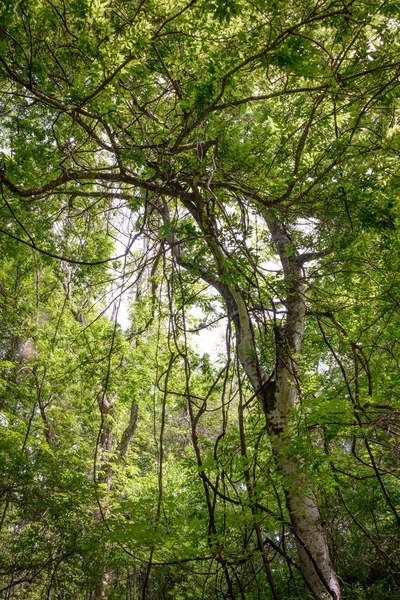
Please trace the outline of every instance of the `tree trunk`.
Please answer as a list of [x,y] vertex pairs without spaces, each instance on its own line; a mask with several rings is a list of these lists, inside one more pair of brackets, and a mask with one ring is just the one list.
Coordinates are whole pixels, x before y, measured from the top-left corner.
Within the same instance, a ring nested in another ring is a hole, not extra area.
[[[284,477],[286,501],[298,550],[302,574],[309,589],[317,600],[341,600],[341,594],[337,576],[331,561],[329,549],[314,491],[301,466],[301,457],[293,458],[287,451],[291,444],[291,415],[297,404],[298,357],[301,352],[305,325],[304,280],[302,276],[302,264],[313,255],[298,255],[286,230],[276,218],[271,219],[268,214],[263,214],[281,262],[286,286],[286,322],[275,329],[275,344],[276,358],[275,381],[269,382],[259,362],[253,327],[244,296],[230,277],[226,267],[226,255],[218,239],[217,228],[194,181],[195,203],[183,202],[202,230],[218,270],[218,277],[214,278],[200,270],[203,279],[214,286],[224,299],[230,316],[235,324],[238,357],[247,376],[264,409],[277,467]],[[177,261],[185,268],[193,268],[174,242],[172,248]]]
[[[291,443],[291,409],[296,408],[297,398],[295,360],[280,356],[282,351],[277,342],[277,353],[276,380],[273,384],[266,384],[266,377],[255,377],[254,360],[248,350],[248,341],[242,339],[238,343],[239,358],[261,402],[266,413],[268,430],[272,440],[273,451],[278,469],[283,474],[287,507],[290,514],[293,533],[295,537],[303,576],[309,588],[318,600],[334,599],[340,600],[341,596],[339,583],[330,558],[330,554],[314,492],[304,473],[301,469],[301,457],[293,457],[287,452]],[[239,335],[243,331],[243,327],[239,327]],[[291,368],[287,366],[288,361]]]
[[[341,598],[340,589],[336,574],[330,559],[329,549],[323,528],[322,522],[314,491],[303,470],[302,457],[289,454],[293,434],[291,430],[291,409],[295,408],[297,403],[297,393],[293,360],[286,361],[293,366],[291,370],[281,356],[277,361],[276,374],[276,383],[274,391],[274,403],[267,402],[267,415],[268,429],[271,435],[273,450],[279,471],[284,475],[284,482],[287,507],[289,511],[303,575],[306,582],[310,589],[318,599],[324,600],[330,598],[337,600]],[[277,352],[279,356],[279,341],[277,341]]]
[[[102,507],[98,510],[97,520],[100,521],[109,516],[110,509],[109,504],[109,496],[112,486],[115,466],[109,456],[113,445],[113,430],[109,418],[113,415],[114,407],[114,402],[107,397],[105,393],[98,393],[98,403],[102,418],[102,429],[99,441],[99,460],[105,472],[98,478],[102,483],[106,484],[105,495],[102,501]],[[106,600],[109,596],[109,589],[112,583],[112,573],[109,569],[107,562],[109,550],[109,543],[106,543],[103,554],[99,559],[97,570],[97,578],[91,596],[91,600]],[[125,456],[128,450],[137,427],[138,413],[138,405],[134,399],[131,405],[129,422],[123,433],[117,448],[117,461],[121,461]]]
[[265,218],[281,261],[286,285],[286,323],[275,327],[275,346],[276,356],[275,381],[268,381],[262,368],[259,364],[251,320],[244,300],[238,290],[230,285],[230,295],[236,309],[235,319],[238,356],[252,386],[257,393],[266,415],[268,431],[271,437],[273,451],[277,466],[284,478],[286,501],[292,524],[292,531],[295,537],[303,576],[309,589],[318,600],[334,599],[340,600],[341,594],[338,579],[330,558],[330,553],[314,491],[304,472],[301,457],[294,457],[290,452],[292,437],[291,424],[292,414],[298,403],[297,381],[298,377],[298,358],[301,352],[304,334],[306,310],[304,300],[304,281],[302,275],[302,257],[293,252],[293,245],[289,235],[276,219]]
[[286,286],[286,306],[287,312],[286,323],[275,328],[275,345],[276,355],[275,384],[265,388],[263,402],[266,413],[268,429],[271,436],[273,449],[278,468],[284,476],[287,507],[289,511],[303,575],[310,589],[318,599],[332,598],[338,600],[342,597],[336,573],[331,562],[329,549],[323,528],[322,522],[314,491],[303,470],[302,458],[287,452],[291,445],[292,438],[291,415],[298,403],[298,358],[301,352],[304,335],[306,309],[304,299],[304,280],[302,274],[302,257],[295,253],[290,237],[280,223],[265,216],[274,243],[281,260]]

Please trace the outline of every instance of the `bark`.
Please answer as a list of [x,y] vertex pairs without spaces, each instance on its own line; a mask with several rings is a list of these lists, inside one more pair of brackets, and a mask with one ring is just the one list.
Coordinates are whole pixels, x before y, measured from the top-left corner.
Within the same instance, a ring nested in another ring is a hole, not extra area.
[[286,495],[287,506],[289,510],[303,574],[310,588],[318,599],[332,598],[337,600],[341,598],[340,587],[331,559],[315,494],[304,472],[301,457],[289,457],[287,450],[291,442],[291,411],[297,407],[298,401],[297,381],[298,377],[298,357],[301,352],[304,334],[306,311],[304,299],[304,281],[301,268],[302,260],[294,251],[290,237],[276,219],[272,220],[266,214],[265,218],[281,261],[287,288],[286,303],[287,314],[286,323],[275,329],[276,364],[274,392],[264,399],[268,426],[278,467],[285,477]]
[[[276,381],[273,386],[267,385],[265,375],[257,369],[256,349],[253,341],[253,349],[250,345],[250,337],[251,325],[249,315],[243,318],[238,330],[238,354],[242,365],[254,389],[258,394],[266,414],[268,430],[271,437],[273,450],[278,469],[284,476],[286,500],[299,555],[301,570],[308,586],[318,600],[330,599],[341,600],[340,588],[336,574],[331,562],[329,550],[314,492],[305,474],[301,472],[301,457],[291,458],[287,451],[290,446],[291,438],[290,423],[291,411],[297,404],[296,376],[297,368],[296,362],[287,351],[286,345],[277,333],[277,350]],[[292,331],[287,323],[283,332],[288,333]]]
[[[99,453],[103,468],[103,473],[99,476],[99,480],[106,484],[105,498],[96,518],[100,521],[109,515],[108,498],[112,487],[115,463],[110,458],[110,454],[113,444],[113,430],[111,420],[114,410],[114,402],[104,393],[98,393],[97,398],[103,424],[99,441]],[[107,565],[107,560],[109,548],[109,543],[106,543],[103,554],[100,558],[97,568],[97,580],[91,593],[90,600],[106,600],[109,596],[109,590],[112,583],[113,576]],[[136,430],[138,417],[138,404],[134,401],[132,401],[129,421],[125,430],[117,447],[117,454],[116,461],[119,462],[124,458],[128,450]]]
[[123,458],[126,454],[136,429],[138,416],[138,405],[136,402],[132,402],[131,406],[130,419],[128,425],[122,435],[120,443],[118,447],[118,451],[119,459]]
[[[314,491],[304,471],[301,458],[291,456],[287,451],[291,443],[291,416],[298,403],[297,381],[298,373],[297,359],[301,352],[304,334],[306,311],[304,299],[304,280],[302,276],[302,266],[306,260],[295,252],[291,238],[277,219],[271,219],[266,213],[264,217],[282,265],[286,287],[286,322],[275,329],[276,366],[274,381],[269,381],[259,362],[252,322],[242,293],[231,279],[226,267],[226,254],[219,242],[216,227],[197,186],[197,182],[193,181],[194,201],[183,202],[199,225],[217,266],[218,275],[214,278],[201,274],[206,281],[212,284],[225,300],[229,315],[235,323],[238,358],[248,378],[264,409],[277,467],[284,476],[286,502],[298,551],[302,573],[308,588],[318,600],[341,600],[341,594],[337,576],[331,561],[329,549]],[[192,268],[174,242],[172,249],[178,263],[185,268]]]

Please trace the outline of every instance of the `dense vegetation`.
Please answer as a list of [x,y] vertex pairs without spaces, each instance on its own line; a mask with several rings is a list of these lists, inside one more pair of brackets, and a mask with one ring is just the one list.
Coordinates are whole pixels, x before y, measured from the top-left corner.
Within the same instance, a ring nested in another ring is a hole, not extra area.
[[[0,369],[0,466],[0,597],[5,599],[56,600],[335,599],[400,599],[399,336],[400,248],[398,78],[400,4],[387,0],[76,0],[2,0],[0,16],[0,246]],[[214,331],[208,352],[195,346],[200,332]]]

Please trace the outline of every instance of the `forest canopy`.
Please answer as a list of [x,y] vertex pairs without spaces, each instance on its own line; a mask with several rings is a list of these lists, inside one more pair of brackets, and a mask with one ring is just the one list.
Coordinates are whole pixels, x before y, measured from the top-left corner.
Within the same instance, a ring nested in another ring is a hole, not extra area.
[[399,525],[400,521],[400,391],[399,99],[400,3],[386,0],[3,0],[0,9],[0,356],[0,541],[0,596],[6,600],[213,600],[375,600],[400,599]]

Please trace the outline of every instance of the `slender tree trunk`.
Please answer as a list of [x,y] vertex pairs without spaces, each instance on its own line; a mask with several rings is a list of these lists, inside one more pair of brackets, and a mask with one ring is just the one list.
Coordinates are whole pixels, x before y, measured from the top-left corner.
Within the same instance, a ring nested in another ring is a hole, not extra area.
[[[103,423],[102,429],[99,441],[99,458],[103,468],[104,472],[101,477],[101,481],[106,484],[105,496],[102,502],[102,507],[99,511],[97,517],[99,521],[109,515],[109,495],[112,487],[114,474],[115,465],[109,457],[113,444],[113,431],[109,419],[113,415],[114,403],[108,399],[105,394],[98,394],[98,401]],[[104,549],[104,554],[100,557],[98,566],[97,579],[91,595],[91,600],[106,600],[109,596],[109,589],[112,582],[112,573],[109,569],[107,562],[109,547],[108,542]],[[130,418],[127,426],[123,433],[117,448],[117,461],[121,461],[125,457],[137,427],[138,411],[138,406],[135,400],[131,403]]]
[[284,476],[286,501],[290,516],[300,560],[303,575],[309,587],[319,600],[331,598],[337,600],[341,598],[339,585],[336,574],[331,562],[328,544],[325,535],[315,494],[303,470],[302,458],[289,453],[293,434],[291,430],[291,409],[296,407],[297,399],[297,391],[293,373],[279,358],[276,370],[276,381],[274,397],[275,402],[267,405],[267,421],[272,441],[273,449],[278,468]]
[[276,369],[274,385],[264,390],[264,407],[266,411],[267,422],[278,467],[285,478],[285,489],[287,505],[290,515],[304,578],[314,594],[320,599],[331,598],[339,600],[341,596],[339,583],[331,561],[329,549],[314,491],[304,472],[301,457],[295,457],[287,452],[292,442],[291,414],[298,404],[298,361],[302,348],[304,334],[306,311],[304,299],[304,280],[302,274],[302,257],[293,252],[293,245],[285,229],[275,220],[265,217],[282,264],[286,286],[286,303],[287,315],[285,324],[275,328]]
[[265,411],[268,429],[277,466],[284,478],[286,501],[298,550],[302,572],[307,585],[317,600],[340,600],[341,594],[338,579],[330,558],[330,554],[315,494],[304,470],[301,456],[294,457],[290,450],[293,433],[291,426],[292,414],[298,403],[298,358],[301,352],[304,334],[306,310],[304,300],[304,281],[302,275],[302,258],[293,252],[293,244],[282,226],[275,220],[266,219],[282,264],[286,286],[286,307],[287,313],[285,323],[275,328],[275,343],[276,357],[275,380],[269,382],[259,363],[252,324],[244,299],[238,290],[231,286],[226,297],[227,304],[234,305],[238,356],[252,386],[259,398]]
[[[279,221],[264,213],[264,218],[281,261],[286,289],[286,322],[275,329],[276,364],[274,381],[269,382],[259,362],[254,333],[246,302],[240,290],[231,280],[226,268],[226,255],[218,239],[217,228],[194,181],[195,203],[183,202],[202,230],[218,269],[218,277],[214,278],[200,270],[203,279],[214,286],[224,299],[229,313],[235,324],[238,357],[247,376],[264,409],[277,467],[284,477],[286,501],[298,550],[303,577],[309,589],[317,600],[341,600],[340,586],[331,559],[314,490],[302,468],[301,457],[294,457],[287,452],[292,439],[291,424],[292,414],[298,403],[297,383],[298,377],[298,358],[301,352],[304,334],[306,312],[304,298],[304,283],[302,268],[304,260],[310,258],[309,254],[302,256],[297,254],[288,233]],[[190,269],[192,265],[186,260],[176,243],[171,239],[174,256],[183,267]]]
[[[278,469],[284,476],[284,481],[287,507],[289,511],[303,575],[309,588],[318,600],[340,600],[341,596],[339,583],[330,558],[330,554],[314,492],[302,468],[301,457],[294,457],[289,454],[292,434],[290,421],[292,416],[292,410],[297,405],[297,392],[293,360],[290,360],[291,368],[287,366],[287,361],[281,355],[277,361],[275,382],[269,384],[264,376],[256,370],[254,362],[254,352],[249,352],[250,335],[246,335],[243,323],[239,326],[238,355],[255,391],[259,391],[259,396],[266,414],[268,429],[271,436],[273,450]],[[249,332],[252,326],[248,317]],[[282,351],[277,348],[277,355]]]

